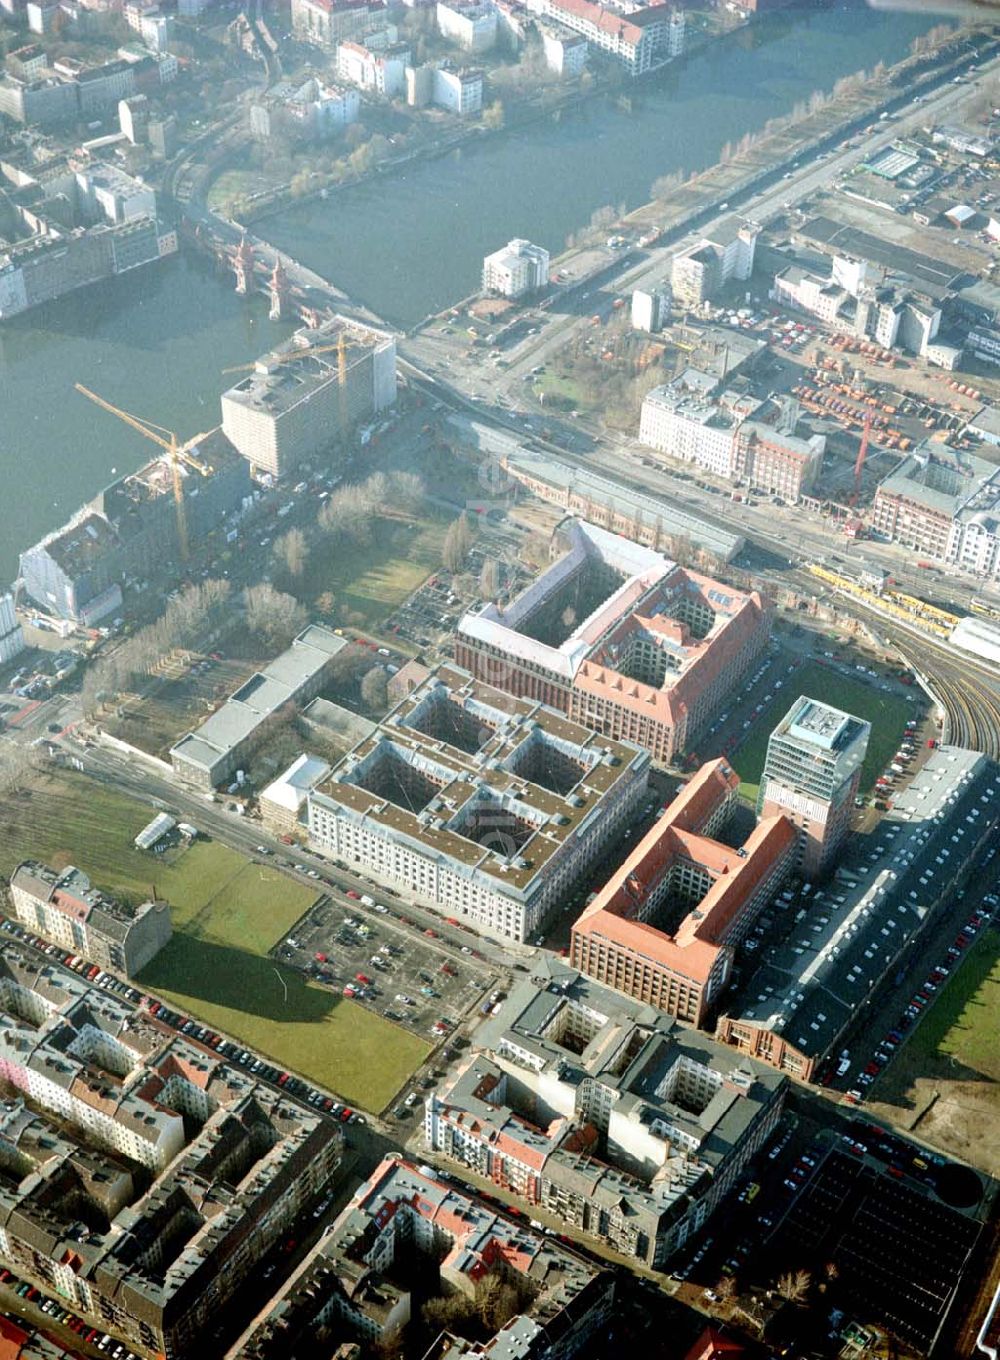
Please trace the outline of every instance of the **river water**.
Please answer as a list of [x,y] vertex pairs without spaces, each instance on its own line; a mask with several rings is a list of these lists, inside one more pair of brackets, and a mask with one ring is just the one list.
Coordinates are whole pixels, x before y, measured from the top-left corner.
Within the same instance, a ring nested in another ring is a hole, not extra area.
[[[767,17],[665,75],[635,96],[629,113],[610,100],[495,138],[261,222],[258,231],[394,323],[406,326],[475,288],[483,254],[519,234],[558,250],[569,233],[604,204],[635,206],[647,199],[653,178],[679,168],[698,169],[715,161],[722,146],[848,73],[905,56],[914,36],[930,27],[936,17],[873,11],[862,4],[843,8],[792,10]],[[58,524],[116,474],[132,470],[156,452],[154,446],[72,390],[78,381],[123,408],[187,436],[218,423],[218,396],[230,381],[220,370],[250,360],[289,333],[288,325],[269,322],[264,298],[239,299],[229,278],[197,258],[185,256],[76,294],[0,326],[0,583],[14,576],[18,551]]]

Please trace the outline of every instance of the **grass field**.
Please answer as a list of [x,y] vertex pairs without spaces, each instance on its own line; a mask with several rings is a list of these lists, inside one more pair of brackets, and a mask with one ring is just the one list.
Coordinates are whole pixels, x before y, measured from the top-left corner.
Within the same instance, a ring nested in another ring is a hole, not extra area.
[[801,693],[821,700],[871,722],[872,729],[862,775],[861,788],[868,791],[896,751],[907,719],[920,713],[918,704],[908,702],[894,693],[885,693],[872,684],[840,674],[809,660],[794,675],[755,722],[745,742],[732,756],[732,764],[741,778],[741,794],[752,803],[756,800],[770,734],[796,697]]
[[0,805],[0,873],[8,876],[19,860],[32,856],[61,867],[74,862],[100,887],[131,894],[155,892],[170,902],[175,935],[142,975],[141,982],[212,1027],[219,1028],[282,1065],[368,1109],[380,1110],[430,1050],[430,1044],[270,960],[268,951],[310,906],[316,893],[268,866],[256,864],[219,843],[201,840],[185,851],[157,857],[136,850],[131,842],[153,810],[82,779],[46,780],[28,796]]
[[301,588],[296,588],[296,594],[309,604],[325,592],[333,592],[337,601],[337,621],[375,626],[441,565],[441,551],[447,526],[446,522],[424,521],[413,524],[395,520],[378,520],[371,540],[367,547],[340,543],[319,544],[309,556]]
[[1000,1023],[1000,938],[995,930],[989,929],[972,945],[958,972],[951,978],[908,1044],[908,1059],[921,1066],[942,1058],[953,1071],[953,1060],[969,1072],[994,1082],[1000,1082],[1000,1047],[997,1042]]
[[906,1128],[912,1128],[929,1142],[972,1163],[995,1177],[1000,1173],[1000,1046],[996,1045],[1000,1015],[1000,934],[989,927],[967,952],[959,970],[953,974],[900,1053],[874,1087],[870,1108]]

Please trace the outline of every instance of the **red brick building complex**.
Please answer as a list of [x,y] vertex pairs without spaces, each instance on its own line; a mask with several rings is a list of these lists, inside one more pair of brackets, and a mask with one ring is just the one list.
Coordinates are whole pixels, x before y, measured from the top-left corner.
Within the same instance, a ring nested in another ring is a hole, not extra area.
[[796,830],[784,815],[760,820],[743,847],[733,848],[714,838],[729,820],[740,780],[724,759],[704,764],[575,922],[572,932],[571,955],[573,967],[607,986],[693,1024],[702,1024],[709,1008],[728,983],[735,947],[746,935],[755,917],[775,895],[793,865],[797,843]]
[[491,603],[461,618],[455,639],[455,661],[477,678],[513,694],[546,703],[602,735],[635,742],[647,749],[657,765],[669,765],[688,748],[766,646],[770,628],[770,608],[759,592],[743,592],[672,562],[661,554],[589,524],[571,519],[558,531],[569,547],[535,582],[504,608]]

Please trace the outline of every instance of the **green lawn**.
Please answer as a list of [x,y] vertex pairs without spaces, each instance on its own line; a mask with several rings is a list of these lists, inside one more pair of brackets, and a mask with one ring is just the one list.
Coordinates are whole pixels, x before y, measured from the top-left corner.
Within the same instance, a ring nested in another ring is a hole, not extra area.
[[213,1027],[270,1056],[277,1064],[330,1088],[365,1109],[380,1110],[430,1050],[430,1044],[324,988],[310,984],[299,974],[274,965],[266,953],[308,909],[316,893],[268,866],[256,864],[218,842],[199,841],[189,849],[157,857],[134,849],[133,838],[151,816],[153,810],[81,778],[43,780],[35,791],[0,804],[0,873],[8,876],[20,859],[35,857],[61,867],[73,862],[102,887],[131,894],[155,892],[170,902],[175,936],[141,976],[141,983]]
[[1000,1022],[1000,938],[991,927],[971,946],[960,966],[917,1027],[907,1046],[907,1054],[918,1073],[925,1068],[927,1060],[937,1058],[953,1059],[967,1070],[995,1082],[1000,1081],[1000,1048],[996,1042]]
[[748,801],[755,802],[770,735],[795,698],[802,694],[821,700],[871,722],[872,729],[862,775],[862,790],[870,789],[897,749],[907,719],[920,713],[919,704],[909,702],[893,693],[885,693],[871,683],[842,675],[811,660],[798,669],[755,722],[744,743],[732,756],[733,767],[741,777],[741,793]]

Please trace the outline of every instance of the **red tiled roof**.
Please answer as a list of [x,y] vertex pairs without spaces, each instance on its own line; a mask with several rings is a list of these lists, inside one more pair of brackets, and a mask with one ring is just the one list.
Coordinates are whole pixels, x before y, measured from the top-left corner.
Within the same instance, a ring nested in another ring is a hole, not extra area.
[[0,1314],[0,1360],[17,1360],[22,1348],[29,1338],[29,1333],[18,1325],[9,1317]]
[[[703,765],[584,910],[573,926],[573,939],[594,933],[625,949],[638,952],[676,974],[706,983],[716,962],[725,930],[760,884],[796,843],[796,830],[784,815],[761,820],[739,852],[699,832],[740,781],[724,758]],[[663,875],[681,859],[705,869],[714,880],[695,910],[687,915],[674,936],[633,918]]]
[[617,35],[637,45],[643,37],[643,30],[622,16],[606,10],[591,0],[553,0],[553,10],[557,13],[561,11],[573,14],[592,23],[598,30]]

